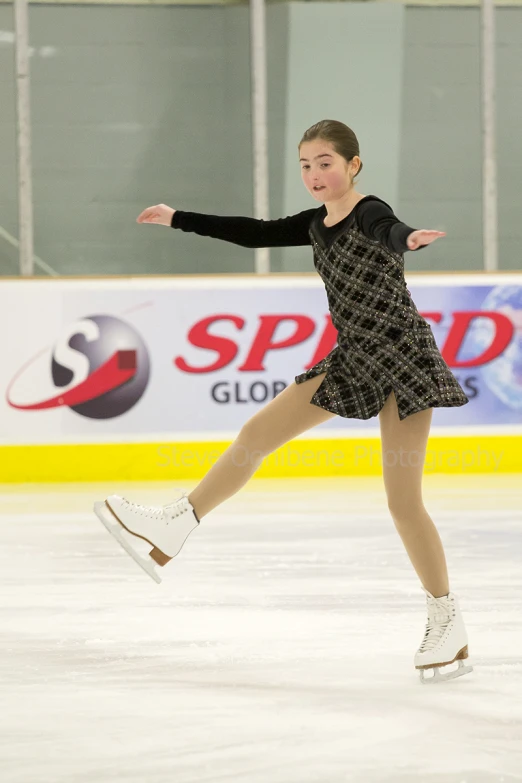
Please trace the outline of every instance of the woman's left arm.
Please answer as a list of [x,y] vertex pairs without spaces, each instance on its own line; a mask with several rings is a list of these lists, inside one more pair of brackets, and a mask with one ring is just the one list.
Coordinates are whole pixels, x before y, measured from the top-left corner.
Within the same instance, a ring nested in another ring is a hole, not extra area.
[[379,200],[362,201],[357,211],[357,219],[360,229],[368,238],[378,241],[393,252],[402,254],[408,250],[414,250],[421,249],[430,244],[440,237],[445,236],[445,232],[430,230],[417,230],[400,221],[395,215],[389,205]]

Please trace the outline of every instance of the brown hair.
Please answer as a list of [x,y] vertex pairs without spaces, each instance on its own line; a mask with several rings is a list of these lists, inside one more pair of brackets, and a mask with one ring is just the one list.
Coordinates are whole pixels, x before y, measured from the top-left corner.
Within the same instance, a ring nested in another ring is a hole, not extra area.
[[[322,120],[312,126],[306,130],[298,146],[298,150],[304,142],[308,142],[320,139],[331,143],[336,153],[344,157],[347,162],[350,162],[354,156],[360,156],[359,151],[359,142],[354,132],[347,126],[341,122],[334,120]],[[362,162],[355,176],[359,174],[363,167]]]

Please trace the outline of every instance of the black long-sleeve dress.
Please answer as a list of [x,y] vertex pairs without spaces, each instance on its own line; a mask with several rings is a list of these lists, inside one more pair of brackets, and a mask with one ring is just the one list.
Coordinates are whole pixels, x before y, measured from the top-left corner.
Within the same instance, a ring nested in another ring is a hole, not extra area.
[[295,378],[296,383],[301,383],[319,374],[327,373],[311,400],[313,404],[346,418],[369,419],[378,414],[392,390],[395,394],[400,420],[429,407],[460,407],[470,401],[439,352],[430,326],[419,313],[405,284],[403,253],[408,250],[406,239],[414,229],[399,221],[388,204],[374,195],[363,197],[343,220],[331,227],[323,225],[327,212],[325,205],[281,219],[266,221],[249,218],[207,215],[177,210],[173,215],[172,227],[206,236],[217,238],[247,247],[264,247],[312,245],[315,266],[325,285],[332,321],[338,332],[337,346],[320,362]]

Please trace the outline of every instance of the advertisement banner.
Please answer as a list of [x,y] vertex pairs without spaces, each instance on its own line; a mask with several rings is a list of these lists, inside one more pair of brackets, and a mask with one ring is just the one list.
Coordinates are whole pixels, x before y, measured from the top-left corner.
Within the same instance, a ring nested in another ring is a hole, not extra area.
[[[323,284],[316,275],[242,276],[112,279],[0,280],[2,333],[1,360],[0,443],[5,444],[78,443],[232,438],[245,421],[294,380],[295,376],[319,361],[335,346],[336,334],[330,321]],[[408,288],[419,311],[430,325],[441,353],[471,401],[464,407],[434,409],[432,432],[471,430],[522,432],[522,274],[476,275],[407,275]],[[379,422],[335,418],[317,428],[324,438],[375,432]]]

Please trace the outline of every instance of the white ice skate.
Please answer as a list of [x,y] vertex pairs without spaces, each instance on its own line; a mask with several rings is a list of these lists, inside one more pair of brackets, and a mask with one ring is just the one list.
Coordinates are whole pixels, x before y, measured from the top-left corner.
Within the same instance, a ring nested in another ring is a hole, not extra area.
[[[420,670],[420,679],[423,684],[432,684],[452,679],[474,671],[471,665],[464,665],[464,660],[468,658],[468,642],[467,635],[456,596],[450,592],[447,596],[436,598],[423,588],[427,597],[427,608],[428,616],[425,635],[421,645],[415,656],[415,667]],[[441,672],[440,668],[458,662],[458,668],[447,672]],[[433,669],[433,675],[426,678],[424,673],[429,669]]]
[[[191,531],[200,524],[187,497],[183,495],[177,500],[163,507],[146,506],[130,502],[117,495],[111,495],[103,502],[95,502],[94,507],[95,513],[111,534],[150,577],[160,584],[161,580],[154,565],[164,566],[178,554]],[[144,540],[153,547],[148,557],[142,555],[135,546],[134,537]]]

